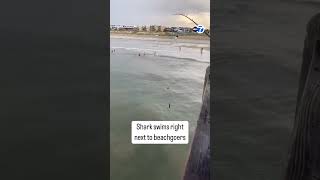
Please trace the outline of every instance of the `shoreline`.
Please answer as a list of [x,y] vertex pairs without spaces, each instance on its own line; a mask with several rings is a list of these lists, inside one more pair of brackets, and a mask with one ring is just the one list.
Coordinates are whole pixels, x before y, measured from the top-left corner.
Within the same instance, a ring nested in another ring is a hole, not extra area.
[[[172,33],[172,34],[160,32],[153,32],[155,33],[147,32],[118,32],[110,31],[110,37],[117,38],[117,37],[122,38],[128,38],[126,37],[133,38],[149,38],[168,39],[173,39],[175,38],[175,34]],[[210,38],[203,34],[200,35],[196,34],[178,34],[178,39],[189,40],[205,40],[210,41]]]

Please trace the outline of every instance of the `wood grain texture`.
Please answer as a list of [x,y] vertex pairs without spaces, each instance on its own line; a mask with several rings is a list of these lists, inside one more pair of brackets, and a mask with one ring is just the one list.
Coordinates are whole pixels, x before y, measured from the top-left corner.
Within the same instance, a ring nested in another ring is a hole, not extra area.
[[206,71],[205,79],[204,83],[203,94],[202,101],[203,99],[201,110],[197,124],[197,125],[191,148],[191,150],[188,161],[186,167],[185,174],[183,180],[210,180],[210,77],[210,65]]
[[320,14],[318,14],[312,17],[307,26],[307,34],[305,40],[303,58],[300,77],[298,96],[292,141],[292,145],[289,154],[288,163],[285,180],[320,180],[320,69],[320,35]]

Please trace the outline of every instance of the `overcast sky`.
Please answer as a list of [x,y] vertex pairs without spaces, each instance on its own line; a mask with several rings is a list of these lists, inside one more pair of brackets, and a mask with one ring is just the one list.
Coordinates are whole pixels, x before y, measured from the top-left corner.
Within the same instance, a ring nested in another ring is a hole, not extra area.
[[194,24],[185,18],[181,16],[175,16],[172,14],[179,13],[183,13],[188,15],[200,24],[208,27],[210,23],[210,0],[112,0],[110,5],[111,11],[110,18],[111,24],[118,25],[150,25],[154,24],[157,25],[180,26],[193,26]]

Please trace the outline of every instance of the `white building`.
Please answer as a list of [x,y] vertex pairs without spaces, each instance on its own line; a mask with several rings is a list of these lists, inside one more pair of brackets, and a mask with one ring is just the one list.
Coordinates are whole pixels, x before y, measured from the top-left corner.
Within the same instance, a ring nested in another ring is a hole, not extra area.
[[138,31],[139,29],[139,27],[138,26],[128,25],[110,25],[110,29],[113,30],[121,30],[134,31]]

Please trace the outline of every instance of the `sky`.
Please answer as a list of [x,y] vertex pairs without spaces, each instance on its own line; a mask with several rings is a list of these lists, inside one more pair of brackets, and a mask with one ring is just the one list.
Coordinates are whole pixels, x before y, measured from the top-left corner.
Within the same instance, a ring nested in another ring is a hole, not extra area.
[[177,26],[194,26],[194,24],[184,17],[180,16],[173,15],[173,14],[180,13],[186,14],[200,24],[206,26],[204,27],[209,27],[210,21],[210,0],[111,0],[110,7],[110,23],[113,25],[154,25]]

